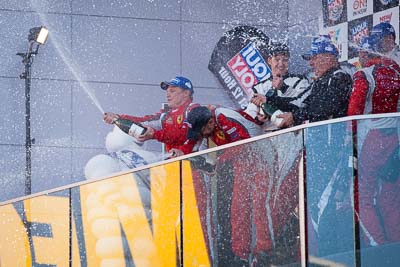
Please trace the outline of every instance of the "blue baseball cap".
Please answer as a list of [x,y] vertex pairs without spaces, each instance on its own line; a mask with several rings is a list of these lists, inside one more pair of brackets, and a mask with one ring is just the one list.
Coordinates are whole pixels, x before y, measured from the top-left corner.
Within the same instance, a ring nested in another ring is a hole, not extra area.
[[170,86],[174,86],[182,88],[182,89],[190,91],[192,94],[194,93],[193,88],[192,82],[188,79],[184,77],[178,76],[169,81],[165,81],[160,84],[160,87],[164,90],[168,90],[166,89]]
[[312,56],[325,53],[331,54],[337,57],[339,53],[336,47],[332,42],[329,36],[330,35],[321,35],[319,36],[314,38],[311,45],[311,50],[306,53],[302,55],[303,59],[308,60],[310,60]]
[[199,106],[192,109],[188,114],[186,123],[188,124],[187,139],[192,140],[196,140],[200,138],[202,129],[208,122],[212,117],[212,113],[211,112],[207,107],[203,106]]
[[387,22],[383,22],[373,26],[373,27],[370,34],[372,36],[376,36],[380,38],[378,39],[381,39],[386,36],[391,35],[395,38],[396,38],[396,35],[394,27],[389,23]]

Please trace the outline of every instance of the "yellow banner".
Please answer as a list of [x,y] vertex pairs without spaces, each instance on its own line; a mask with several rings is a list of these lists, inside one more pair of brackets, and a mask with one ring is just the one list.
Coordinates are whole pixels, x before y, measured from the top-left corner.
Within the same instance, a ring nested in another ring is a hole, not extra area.
[[[180,181],[181,162],[176,162],[133,174],[129,174],[71,189],[71,197],[43,196],[12,205],[0,206],[0,218],[2,225],[0,232],[0,266],[31,266],[40,264],[44,266],[70,266],[70,260],[73,266],[125,267],[132,263],[136,266],[178,266],[181,260],[181,222],[180,192],[184,195],[183,216],[184,266],[210,266],[208,255],[198,212],[189,161],[182,164],[183,175]],[[182,181],[182,190],[179,188]]]

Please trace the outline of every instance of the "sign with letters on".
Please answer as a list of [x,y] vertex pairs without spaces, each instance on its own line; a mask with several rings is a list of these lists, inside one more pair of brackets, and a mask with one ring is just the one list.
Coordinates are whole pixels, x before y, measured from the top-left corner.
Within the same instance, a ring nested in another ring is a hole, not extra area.
[[256,28],[248,26],[239,26],[226,32],[220,39],[214,49],[209,62],[208,68],[217,78],[238,108],[245,108],[247,105],[252,94],[251,88],[256,84],[267,79],[271,76],[271,72],[270,68],[266,62],[268,51],[269,37],[265,35],[262,31]]
[[368,35],[374,25],[383,22],[388,22],[395,28],[396,34],[396,43],[399,44],[399,0],[323,0],[323,22],[320,26],[320,34],[330,34],[333,41],[337,46],[340,54],[340,61],[349,61],[357,66],[357,53],[355,49],[359,44],[362,38]]

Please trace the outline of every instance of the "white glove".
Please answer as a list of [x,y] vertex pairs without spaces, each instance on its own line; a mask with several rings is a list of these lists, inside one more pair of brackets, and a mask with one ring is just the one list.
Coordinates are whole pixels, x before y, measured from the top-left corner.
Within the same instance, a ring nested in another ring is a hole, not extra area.
[[271,121],[275,126],[279,126],[282,123],[283,119],[281,118],[277,118],[276,116],[284,113],[280,110],[276,110],[272,115],[271,117]]

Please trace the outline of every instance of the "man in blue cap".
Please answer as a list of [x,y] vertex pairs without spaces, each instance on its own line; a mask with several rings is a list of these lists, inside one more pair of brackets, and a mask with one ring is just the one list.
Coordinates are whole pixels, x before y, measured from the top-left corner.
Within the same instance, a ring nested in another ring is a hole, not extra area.
[[394,27],[390,23],[386,22],[382,22],[372,27],[370,35],[377,43],[376,47],[373,47],[376,51],[394,60],[400,65],[400,51],[398,47],[395,42],[396,38],[396,33]]
[[[297,98],[280,97],[276,94],[267,96],[266,102],[287,113],[276,116],[282,118],[283,120],[279,127],[281,128],[301,124],[307,122],[313,122],[346,116],[347,108],[352,86],[352,77],[340,68],[338,61],[338,50],[331,41],[329,36],[321,35],[313,39],[310,51],[301,56],[308,61],[315,74],[316,78],[304,92],[297,97],[298,99],[306,97],[300,107],[290,103]],[[260,98],[256,98],[251,101],[257,105],[261,105],[264,99]]]
[[[358,121],[356,130],[358,146],[358,179],[359,219],[363,226],[361,229],[367,246],[376,246],[400,241],[400,229],[398,225],[400,218],[400,174],[399,139],[398,128],[399,119],[386,117],[379,119]],[[354,74],[353,92],[350,98],[348,116],[367,114],[392,113],[397,112],[400,95],[400,67],[395,61],[384,56],[380,53],[376,53],[380,46],[380,39],[374,34],[361,40],[361,47],[359,51],[359,57],[363,68]]]
[[182,145],[186,141],[187,128],[187,124],[185,123],[186,117],[191,108],[199,105],[192,103],[194,91],[193,86],[190,80],[182,76],[178,76],[169,81],[165,81],[160,84],[161,89],[166,91],[166,97],[168,105],[168,110],[163,110],[153,115],[147,115],[142,117],[138,117],[121,114],[116,114],[109,112],[105,113],[103,118],[106,123],[112,124],[119,118],[129,120],[136,123],[139,123],[146,127],[146,131],[142,134],[136,137],[138,141],[142,142],[147,140],[154,139],[165,144],[167,152]]
[[[315,230],[318,252],[311,251],[320,255],[325,255],[350,248],[345,246],[351,243],[344,238],[339,239],[337,233],[342,230],[339,225],[340,222],[351,217],[343,216],[340,221],[336,213],[336,202],[331,199],[335,193],[334,189],[329,191],[333,175],[342,157],[341,152],[344,148],[344,134],[346,129],[343,124],[335,124],[331,125],[308,128],[306,132],[306,140],[313,140],[306,143],[307,159],[307,202],[309,206],[310,218]],[[300,107],[292,104],[294,99],[283,98],[275,94],[266,96],[267,102],[286,113],[276,116],[284,121],[277,127],[287,127],[304,123],[326,120],[346,116],[352,85],[352,79],[350,75],[340,68],[338,60],[338,50],[331,41],[329,36],[321,35],[313,39],[310,50],[302,56],[308,61],[315,74],[316,78],[310,85],[297,99],[305,97]],[[336,222],[338,232],[331,229]],[[256,103],[257,99],[251,101],[258,106],[262,101]]]

